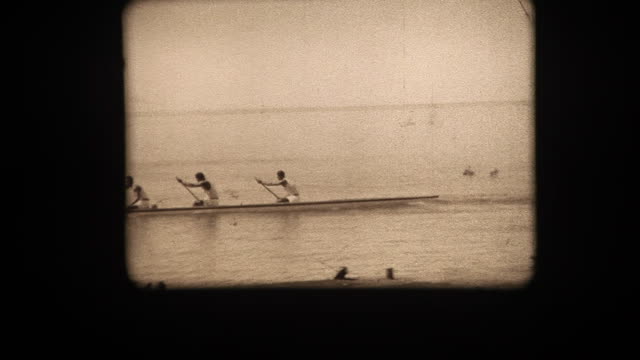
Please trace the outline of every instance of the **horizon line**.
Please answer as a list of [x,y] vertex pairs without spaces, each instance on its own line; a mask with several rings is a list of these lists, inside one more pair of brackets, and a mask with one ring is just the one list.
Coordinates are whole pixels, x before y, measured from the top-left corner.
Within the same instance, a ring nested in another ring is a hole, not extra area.
[[168,116],[193,115],[197,114],[206,115],[223,115],[246,114],[283,113],[311,112],[328,111],[358,111],[370,109],[395,110],[404,110],[410,108],[427,108],[454,107],[473,106],[491,104],[495,105],[532,104],[531,100],[504,100],[500,101],[455,102],[445,103],[418,103],[391,105],[364,105],[342,106],[293,107],[275,107],[212,109],[184,110],[167,110],[145,111],[125,111],[126,115],[147,116],[161,115]]

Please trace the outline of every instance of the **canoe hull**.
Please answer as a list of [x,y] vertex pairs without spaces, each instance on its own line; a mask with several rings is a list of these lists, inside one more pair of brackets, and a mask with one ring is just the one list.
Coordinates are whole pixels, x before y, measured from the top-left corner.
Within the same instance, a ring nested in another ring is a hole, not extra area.
[[338,200],[291,203],[253,204],[243,205],[224,205],[216,207],[192,207],[170,208],[144,209],[136,209],[128,210],[128,214],[158,214],[181,213],[204,213],[261,212],[287,212],[310,211],[330,211],[347,209],[381,207],[402,206],[414,202],[418,202],[439,198],[436,194],[435,196],[404,197],[396,198],[381,198]]

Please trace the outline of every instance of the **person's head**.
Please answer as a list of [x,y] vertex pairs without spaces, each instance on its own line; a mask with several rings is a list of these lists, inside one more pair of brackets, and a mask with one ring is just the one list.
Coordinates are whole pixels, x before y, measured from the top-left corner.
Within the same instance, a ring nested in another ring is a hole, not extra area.
[[132,186],[133,184],[133,177],[129,176],[126,176],[125,179],[125,184],[126,188],[128,188]]
[[199,181],[201,181],[205,180],[205,177],[203,173],[201,172],[199,172],[195,174],[195,178]]
[[284,171],[280,170],[277,173],[278,179],[280,179],[280,180],[285,178],[285,174]]

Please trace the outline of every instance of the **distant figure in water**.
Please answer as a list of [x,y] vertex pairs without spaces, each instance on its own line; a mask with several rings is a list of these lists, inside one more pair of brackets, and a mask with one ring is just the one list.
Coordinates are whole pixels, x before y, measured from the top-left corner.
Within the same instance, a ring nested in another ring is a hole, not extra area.
[[355,280],[355,278],[350,278],[346,277],[348,271],[347,267],[341,267],[341,269],[336,275],[334,278],[334,280]]
[[468,166],[467,169],[464,170],[463,175],[466,176],[473,176],[475,174],[474,171],[472,171],[470,166]]
[[212,183],[205,179],[205,175],[201,172],[195,173],[195,177],[198,182],[194,184],[186,182],[179,178],[176,180],[187,187],[200,187],[204,190],[205,197],[203,200],[195,201],[193,206],[218,206],[218,202],[219,200],[217,192],[214,187]]
[[[155,205],[151,206],[150,200],[148,196],[144,190],[140,185],[134,184],[133,176],[125,176],[125,188],[127,189],[127,207],[130,209],[142,209],[155,208]],[[129,201],[133,197],[134,199],[130,204]],[[132,195],[128,190],[132,188]]]
[[281,202],[288,202],[292,203],[300,201],[300,197],[297,189],[295,185],[293,185],[290,181],[285,178],[285,171],[279,170],[277,174],[278,181],[271,183],[266,183],[259,179],[256,179],[258,183],[268,186],[283,186],[283,187],[287,193],[287,197],[280,198],[276,201]]
[[490,172],[490,176],[493,177],[497,177],[498,175],[499,170],[496,167],[494,170]]

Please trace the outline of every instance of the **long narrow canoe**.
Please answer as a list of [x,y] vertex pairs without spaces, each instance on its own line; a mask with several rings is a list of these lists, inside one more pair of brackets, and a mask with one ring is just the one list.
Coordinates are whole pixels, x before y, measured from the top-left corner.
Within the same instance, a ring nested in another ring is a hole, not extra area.
[[315,201],[309,202],[287,203],[254,204],[240,205],[223,205],[215,207],[205,207],[203,206],[193,207],[161,208],[151,209],[132,209],[128,210],[129,214],[142,213],[150,214],[155,213],[180,212],[210,212],[215,213],[238,212],[254,212],[277,211],[333,210],[358,208],[379,207],[384,207],[400,205],[405,205],[409,203],[438,198],[438,194],[433,196],[402,197],[390,198],[348,199],[344,200]]

